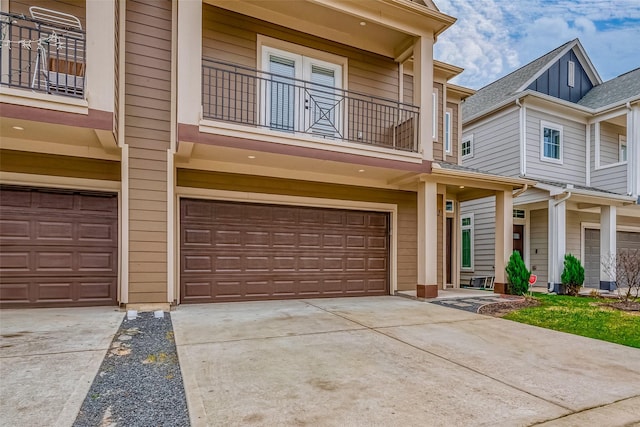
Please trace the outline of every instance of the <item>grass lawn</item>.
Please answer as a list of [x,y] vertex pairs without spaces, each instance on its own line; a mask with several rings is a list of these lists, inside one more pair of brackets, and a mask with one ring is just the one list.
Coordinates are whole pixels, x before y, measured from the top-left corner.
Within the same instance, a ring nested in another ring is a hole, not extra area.
[[534,294],[534,297],[540,301],[540,306],[524,308],[508,314],[503,318],[523,323],[616,343],[633,347],[640,348],[640,316],[638,312],[626,312],[603,306],[604,299],[558,295]]

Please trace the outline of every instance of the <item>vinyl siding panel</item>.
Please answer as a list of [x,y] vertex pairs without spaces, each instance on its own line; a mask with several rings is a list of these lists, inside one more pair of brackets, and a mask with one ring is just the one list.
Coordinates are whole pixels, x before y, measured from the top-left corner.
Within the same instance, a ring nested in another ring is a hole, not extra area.
[[471,213],[475,214],[474,215],[473,241],[474,245],[474,267],[473,271],[461,270],[461,284],[468,284],[471,278],[477,276],[494,276],[495,248],[495,196],[489,197],[460,203],[460,216]]
[[548,283],[548,209],[529,210],[530,222],[530,260],[532,273],[537,275],[537,284],[544,285]]
[[171,26],[171,2],[167,0],[155,1],[127,1],[126,28],[125,81],[125,141],[129,147],[129,302],[167,302],[167,227],[167,150],[170,142]]
[[[527,166],[527,177],[534,179],[539,178],[558,182],[582,185],[586,185],[586,150],[585,146],[586,136],[586,125],[529,108],[527,112],[526,134]],[[541,121],[548,122],[562,127],[563,134],[562,139],[562,164],[541,161]]]
[[113,161],[47,154],[22,152],[23,151],[4,150],[0,150],[0,170],[7,172],[21,173],[91,179],[103,180],[120,181],[120,163]]
[[177,186],[236,191],[334,199],[397,204],[398,208],[398,228],[397,232],[398,248],[397,270],[398,282],[398,290],[404,290],[415,289],[417,282],[417,195],[412,192],[376,189],[333,184],[315,183],[274,178],[190,170],[184,169],[178,169],[177,176]]
[[591,186],[596,188],[621,194],[627,194],[627,163],[601,169],[591,172]]
[[[603,169],[595,169],[596,162],[595,157],[596,148],[595,139],[595,126],[591,126],[592,137],[591,148],[592,152],[591,159],[591,186],[601,189],[622,194],[627,194],[627,164],[617,164],[619,161],[619,139],[620,135],[626,135],[626,128],[608,123],[601,123],[600,128],[600,167]],[[616,164],[616,165],[603,168],[601,167]]]
[[462,160],[463,165],[492,173],[510,176],[519,176],[520,170],[519,109],[511,108],[504,113],[491,118],[487,118],[476,124],[465,128],[463,132],[463,137],[473,134],[474,140],[473,157]]
[[447,102],[447,109],[452,109],[451,122],[451,138],[452,148],[451,155],[446,155],[446,161],[450,163],[459,164],[459,143],[461,139],[458,130],[458,122],[460,118],[460,108],[458,104],[450,102]]
[[394,100],[398,99],[399,86],[398,81],[398,65],[393,59],[373,54],[282,27],[273,24],[208,5],[203,5],[203,57],[236,64],[252,68],[262,68],[257,62],[257,33],[321,51],[348,58],[348,90]]

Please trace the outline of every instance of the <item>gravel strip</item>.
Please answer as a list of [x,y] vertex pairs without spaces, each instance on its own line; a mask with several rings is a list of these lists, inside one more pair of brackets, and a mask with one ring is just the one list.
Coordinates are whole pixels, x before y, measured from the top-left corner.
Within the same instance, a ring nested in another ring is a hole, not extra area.
[[190,426],[189,418],[182,378],[174,338],[170,314],[165,312],[163,318],[155,318],[153,313],[138,313],[137,319],[129,320],[125,317],[106,355],[75,421],[74,426],[99,426],[104,427],[127,426]]

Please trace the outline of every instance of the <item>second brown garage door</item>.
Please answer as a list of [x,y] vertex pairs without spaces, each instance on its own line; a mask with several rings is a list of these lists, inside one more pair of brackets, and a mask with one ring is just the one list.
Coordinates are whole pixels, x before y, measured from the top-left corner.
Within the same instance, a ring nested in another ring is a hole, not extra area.
[[389,290],[389,217],[387,213],[214,201],[190,199],[181,199],[181,301],[186,303],[349,296],[387,295]]

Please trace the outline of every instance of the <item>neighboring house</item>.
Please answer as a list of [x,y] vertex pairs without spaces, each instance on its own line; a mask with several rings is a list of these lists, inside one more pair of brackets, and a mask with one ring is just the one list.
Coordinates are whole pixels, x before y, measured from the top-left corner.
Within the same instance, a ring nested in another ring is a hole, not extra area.
[[[565,44],[478,91],[464,102],[462,110],[463,115],[462,160],[463,165],[510,176],[530,178],[538,182],[514,199],[514,249],[519,250],[540,283],[548,283],[550,290],[560,283],[564,254],[571,253],[581,259],[586,269],[585,286],[612,290],[615,279],[608,274],[604,265],[619,248],[640,248],[640,208],[637,204],[640,188],[640,69],[636,69],[606,82],[602,81],[578,39]],[[492,274],[494,267],[492,260],[492,213],[494,201],[490,198],[467,203],[462,208],[464,218],[471,218],[474,239],[471,266],[461,271],[464,280],[476,275]]]
[[495,264],[503,266],[511,251],[512,193],[531,181],[486,174],[458,167],[461,149],[460,101],[472,92],[447,82],[462,69],[432,60],[433,41],[456,20],[440,12],[431,1],[386,0],[359,2],[348,1],[100,0],[37,1],[38,11],[27,1],[2,1],[1,157],[1,250],[0,302],[5,307],[117,304],[128,306],[292,298],[393,294],[399,290],[416,289],[432,295],[448,284],[459,285],[457,245],[469,245],[469,229],[457,227],[460,201],[491,195],[498,197]]

